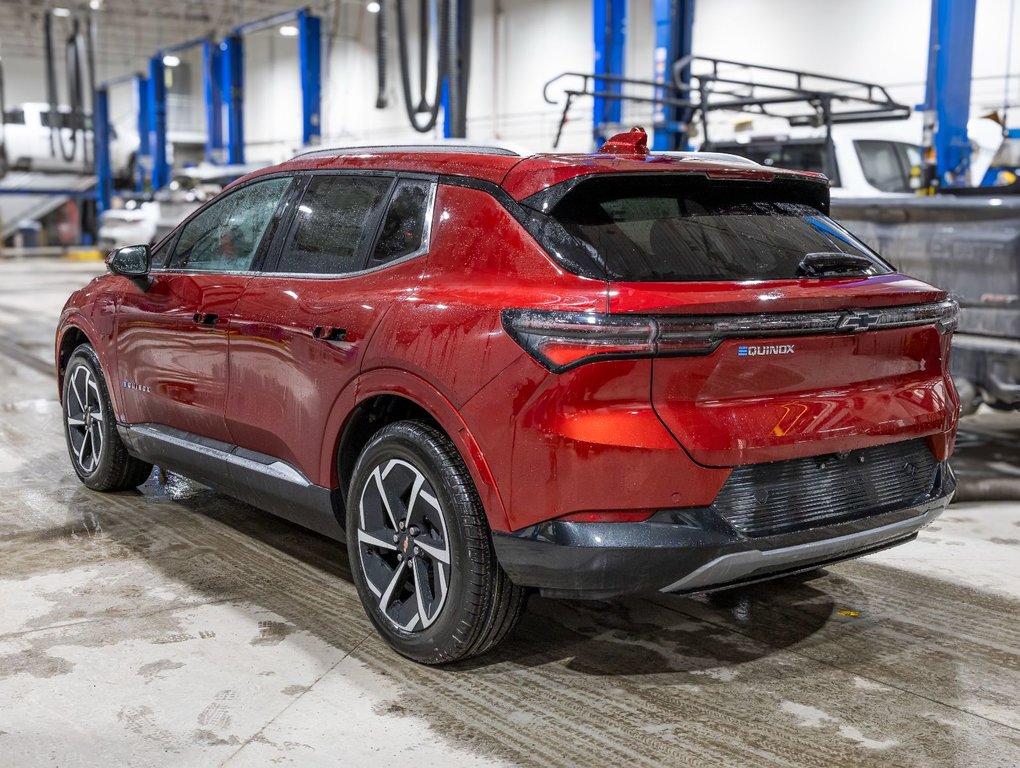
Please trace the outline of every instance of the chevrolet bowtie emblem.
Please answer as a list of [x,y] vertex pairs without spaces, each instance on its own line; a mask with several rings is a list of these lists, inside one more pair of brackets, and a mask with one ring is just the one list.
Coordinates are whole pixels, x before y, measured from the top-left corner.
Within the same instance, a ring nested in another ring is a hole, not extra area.
[[837,325],[837,329],[848,330],[855,332],[863,331],[876,325],[880,322],[882,316],[881,312],[857,311],[852,311],[844,315]]

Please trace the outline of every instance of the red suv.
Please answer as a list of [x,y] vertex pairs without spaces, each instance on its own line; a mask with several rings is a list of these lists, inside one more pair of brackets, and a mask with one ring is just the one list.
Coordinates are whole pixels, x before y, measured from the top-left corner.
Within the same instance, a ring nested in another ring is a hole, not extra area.
[[699,592],[806,570],[910,540],[948,504],[955,485],[947,460],[953,448],[958,407],[947,361],[958,308],[943,291],[901,274],[827,216],[829,193],[825,177],[766,168],[730,155],[650,155],[638,129],[612,139],[599,154],[519,156],[496,148],[416,147],[319,151],[244,177],[183,222],[158,245],[122,248],[108,257],[109,272],[70,297],[60,320],[56,354],[70,459],[83,484],[100,491],[136,487],[156,463],[347,544],[355,582],[370,619],[398,652],[424,663],[442,663],[485,652],[510,633],[532,588],[554,597],[597,598],[648,591]]

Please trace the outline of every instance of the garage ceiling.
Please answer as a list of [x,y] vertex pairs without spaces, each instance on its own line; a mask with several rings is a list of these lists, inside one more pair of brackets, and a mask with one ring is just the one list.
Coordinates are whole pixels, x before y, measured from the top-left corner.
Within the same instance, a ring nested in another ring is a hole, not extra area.
[[[300,0],[96,0],[99,9],[95,13],[98,40],[97,67],[101,78],[113,77],[143,67],[147,58],[159,48],[213,33],[219,34],[239,24],[300,7]],[[47,10],[61,7],[89,11],[90,4],[85,0],[3,0],[0,4],[0,56],[11,59],[42,59],[44,51],[43,32],[43,15]],[[350,11],[351,1],[315,0],[310,6],[313,11],[328,17],[345,4]],[[55,28],[57,42],[62,40],[70,29],[65,19],[57,18]]]

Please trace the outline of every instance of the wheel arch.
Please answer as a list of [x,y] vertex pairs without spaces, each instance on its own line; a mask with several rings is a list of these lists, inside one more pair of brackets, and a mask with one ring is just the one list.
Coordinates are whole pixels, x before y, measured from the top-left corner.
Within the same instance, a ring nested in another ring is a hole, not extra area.
[[323,464],[320,468],[320,476],[328,478],[332,487],[340,487],[341,500],[345,499],[354,465],[361,449],[378,430],[390,423],[408,418],[428,421],[444,432],[454,444],[468,469],[483,505],[490,527],[494,530],[509,531],[509,524],[505,508],[486,460],[468,426],[450,401],[421,377],[396,369],[375,369],[360,376],[338,400],[328,421],[321,453]]
[[70,324],[61,328],[56,347],[56,362],[58,393],[58,398],[62,403],[64,380],[68,361],[75,350],[83,343],[87,343],[95,349],[95,345],[87,333],[78,325]]
[[101,373],[105,380],[115,413],[121,413],[120,388],[113,386],[111,361],[102,346],[96,344],[95,340],[98,336],[94,329],[90,328],[79,322],[69,321],[62,325],[58,331],[55,351],[56,361],[58,401],[62,403],[64,382],[67,364],[75,349],[83,343],[87,343],[92,347],[100,361]]

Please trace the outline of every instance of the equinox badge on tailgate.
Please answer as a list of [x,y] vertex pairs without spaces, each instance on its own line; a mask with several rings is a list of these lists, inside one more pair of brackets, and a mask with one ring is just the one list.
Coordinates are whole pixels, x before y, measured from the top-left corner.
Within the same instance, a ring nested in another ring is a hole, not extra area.
[[786,345],[774,345],[738,346],[738,356],[752,356],[779,355],[794,354],[794,344]]

